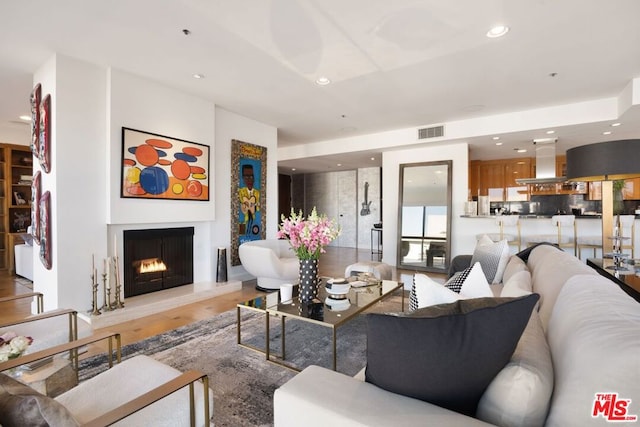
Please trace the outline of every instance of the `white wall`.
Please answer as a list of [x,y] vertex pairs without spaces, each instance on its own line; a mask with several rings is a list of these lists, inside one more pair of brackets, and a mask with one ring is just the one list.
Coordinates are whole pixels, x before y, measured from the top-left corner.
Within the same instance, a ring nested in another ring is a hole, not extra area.
[[464,143],[384,152],[382,161],[384,205],[383,210],[383,261],[394,266],[397,261],[399,185],[400,164],[417,163],[431,161],[452,160],[452,221],[451,228],[452,240],[451,244],[452,256],[462,253],[471,253],[475,245],[475,239],[470,247],[467,243],[469,235],[473,230],[462,222],[460,217],[464,212],[464,202],[467,198],[468,176],[468,145]]
[[[215,281],[216,248],[230,246],[230,139],[238,139],[267,147],[267,237],[274,237],[277,229],[277,129],[218,108],[211,102],[127,73],[56,55],[40,67],[34,75],[34,83],[42,83],[43,94],[52,94],[52,172],[42,176],[43,192],[49,190],[52,194],[52,222],[53,268],[47,271],[39,261],[38,250],[34,251],[34,289],[45,294],[45,309],[68,307],[82,312],[91,308],[91,267],[93,254],[98,272],[102,274],[102,259],[114,252],[114,234],[117,238],[118,254],[122,256],[122,230],[131,229],[194,226],[194,282]],[[123,126],[205,144],[210,146],[210,202],[162,200],[120,199],[121,130]],[[240,265],[230,270],[228,279],[240,279],[248,276]]]
[[212,178],[215,174],[216,157],[215,146],[215,104],[192,95],[186,94],[140,77],[111,68],[109,75],[109,144],[108,157],[110,161],[108,182],[109,206],[107,221],[111,224],[130,224],[203,221],[211,221],[215,219],[215,188],[210,193],[210,201],[193,201],[120,198],[120,191],[122,144],[121,128],[126,127],[206,145],[210,147],[210,184],[215,184]]
[[[277,128],[250,119],[218,107],[216,111],[216,127],[215,131],[216,151],[220,160],[216,166],[216,192],[217,196],[216,211],[216,220],[212,225],[210,233],[211,246],[214,248],[223,247],[227,248],[227,255],[229,260],[228,275],[232,278],[239,280],[251,277],[247,274],[242,266],[230,267],[230,247],[231,237],[230,232],[231,210],[231,140],[234,139],[262,146],[267,148],[267,164],[266,171],[267,175],[266,202],[267,207],[266,224],[266,238],[275,238],[278,225],[278,205],[277,140]],[[261,189],[263,195],[265,189]]]
[[[39,260],[38,245],[34,253],[34,290],[44,293],[45,308],[68,307],[87,310],[91,300],[91,255],[95,253],[98,260],[106,254],[106,205],[105,192],[106,96],[106,74],[104,68],[59,55],[51,58],[34,75],[34,82],[42,83],[42,95],[52,94],[51,173],[42,172],[42,192],[51,191],[52,257],[53,267],[48,271]],[[34,160],[34,172],[40,169],[38,162]]]

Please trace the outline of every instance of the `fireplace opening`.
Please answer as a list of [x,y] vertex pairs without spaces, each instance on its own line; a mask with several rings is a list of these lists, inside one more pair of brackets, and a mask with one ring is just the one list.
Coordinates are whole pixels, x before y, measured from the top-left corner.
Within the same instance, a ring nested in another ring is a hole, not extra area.
[[177,228],[137,230],[124,230],[124,249],[123,270],[124,276],[124,296],[129,297],[193,283],[193,243],[194,227],[189,227]]

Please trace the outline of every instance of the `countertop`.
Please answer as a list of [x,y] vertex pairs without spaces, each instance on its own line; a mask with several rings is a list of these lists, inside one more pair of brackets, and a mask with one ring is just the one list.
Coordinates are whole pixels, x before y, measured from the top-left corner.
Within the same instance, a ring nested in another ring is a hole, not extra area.
[[[522,219],[546,219],[550,218],[555,215],[547,214],[527,214],[518,216]],[[591,214],[587,215],[577,215],[575,219],[601,219],[603,215],[599,214]],[[494,215],[460,215],[461,218],[484,218],[494,219],[498,216]],[[635,219],[638,220],[640,219],[640,215],[635,215]],[[509,216],[508,214],[504,216]]]
[[[547,214],[527,214],[523,215],[519,215],[520,219],[548,219],[555,215]],[[494,215],[461,215],[460,218],[490,218],[494,219],[498,216]],[[576,216],[576,219],[601,219],[602,215],[600,214],[596,214],[594,215],[580,215]],[[640,218],[636,214],[636,219]]]

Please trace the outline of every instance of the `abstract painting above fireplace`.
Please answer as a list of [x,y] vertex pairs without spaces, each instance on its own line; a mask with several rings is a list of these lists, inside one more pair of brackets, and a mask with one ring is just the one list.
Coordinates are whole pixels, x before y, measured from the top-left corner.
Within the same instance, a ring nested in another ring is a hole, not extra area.
[[124,230],[124,255],[123,260],[124,294],[125,298],[193,283],[193,245],[194,227],[130,230]]

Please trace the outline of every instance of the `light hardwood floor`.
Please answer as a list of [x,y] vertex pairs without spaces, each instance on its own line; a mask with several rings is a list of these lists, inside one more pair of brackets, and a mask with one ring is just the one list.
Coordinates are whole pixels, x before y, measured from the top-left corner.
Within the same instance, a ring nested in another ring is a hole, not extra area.
[[[244,283],[241,290],[183,306],[128,322],[110,326],[103,329],[121,333],[123,346],[184,325],[208,318],[234,308],[239,303],[255,297],[264,293],[256,290],[252,282]],[[343,277],[345,266],[358,261],[372,260],[370,250],[359,250],[352,248],[328,247],[327,252],[321,256],[319,264],[319,274],[323,276]],[[30,314],[30,299],[7,303],[3,303],[0,309],[0,323],[22,318]],[[0,297],[8,296],[31,291],[26,280],[6,275],[0,275]],[[410,270],[400,270],[393,268],[392,279],[409,283],[414,272]],[[87,357],[106,350],[106,344],[90,345],[83,357]]]

